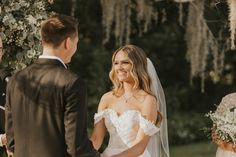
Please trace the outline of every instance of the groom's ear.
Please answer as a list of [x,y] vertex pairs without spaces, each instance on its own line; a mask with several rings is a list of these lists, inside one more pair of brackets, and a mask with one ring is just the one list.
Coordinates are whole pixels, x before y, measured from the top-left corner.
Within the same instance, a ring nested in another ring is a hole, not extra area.
[[64,39],[63,42],[63,46],[66,50],[67,49],[70,47],[70,38],[68,37]]

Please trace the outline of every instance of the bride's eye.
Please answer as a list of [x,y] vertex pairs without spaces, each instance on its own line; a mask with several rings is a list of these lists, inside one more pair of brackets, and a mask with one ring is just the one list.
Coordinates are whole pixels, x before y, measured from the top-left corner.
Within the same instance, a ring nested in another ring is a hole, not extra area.
[[131,64],[131,62],[129,61],[123,61],[122,64]]
[[112,63],[115,65],[116,65],[119,63],[117,62]]
[[125,61],[122,63],[126,64],[130,64],[130,62],[129,61]]

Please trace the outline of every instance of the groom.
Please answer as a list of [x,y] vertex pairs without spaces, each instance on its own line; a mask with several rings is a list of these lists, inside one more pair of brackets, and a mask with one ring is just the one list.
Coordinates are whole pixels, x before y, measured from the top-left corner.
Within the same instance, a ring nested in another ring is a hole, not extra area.
[[[5,127],[5,113],[4,109],[5,103],[5,93],[7,81],[7,79],[10,75],[10,73],[6,70],[4,68],[0,67],[0,157],[6,156],[6,151],[4,145],[6,145]],[[0,37],[0,63],[1,63],[3,55],[4,55],[3,49],[3,45],[1,35]]]
[[14,157],[100,157],[99,153],[92,147],[92,144],[89,140],[87,134],[86,88],[84,83],[80,77],[68,70],[65,64],[70,62],[71,58],[77,49],[78,36],[76,21],[71,17],[63,15],[55,15],[42,23],[41,28],[41,33],[43,48],[43,53],[36,62],[13,76],[9,82],[7,87],[6,110],[6,133],[8,142],[7,146],[8,150],[14,153]]

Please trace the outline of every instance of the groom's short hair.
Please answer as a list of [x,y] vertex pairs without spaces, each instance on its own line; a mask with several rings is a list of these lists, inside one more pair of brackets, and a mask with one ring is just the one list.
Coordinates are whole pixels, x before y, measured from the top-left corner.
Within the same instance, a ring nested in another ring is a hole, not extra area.
[[76,20],[72,17],[66,15],[58,14],[57,14],[52,16],[46,20],[42,22],[41,27],[41,35],[42,41],[43,43],[52,45],[55,48],[59,46],[62,42],[64,40],[68,37],[74,37],[77,35],[78,31],[78,24]]

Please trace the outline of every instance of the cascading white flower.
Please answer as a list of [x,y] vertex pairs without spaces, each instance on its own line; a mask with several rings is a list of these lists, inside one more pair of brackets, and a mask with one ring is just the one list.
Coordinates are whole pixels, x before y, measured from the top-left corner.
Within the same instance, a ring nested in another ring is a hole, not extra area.
[[217,137],[219,139],[226,142],[230,142],[234,144],[236,147],[236,93],[231,93],[223,98],[220,104],[215,112],[210,111],[207,115],[212,121],[214,125],[212,129],[215,134]]
[[0,30],[1,36],[4,42],[5,54],[5,58],[1,64],[11,67],[15,71],[21,70],[33,61],[41,52],[39,30],[40,25],[42,20],[46,19],[49,13],[46,9],[46,5],[48,5],[47,1],[41,0],[9,0],[0,2],[1,6],[0,26]]

